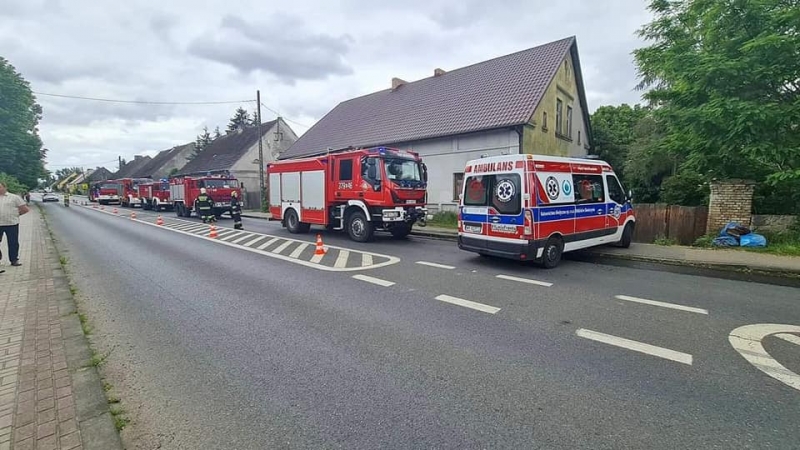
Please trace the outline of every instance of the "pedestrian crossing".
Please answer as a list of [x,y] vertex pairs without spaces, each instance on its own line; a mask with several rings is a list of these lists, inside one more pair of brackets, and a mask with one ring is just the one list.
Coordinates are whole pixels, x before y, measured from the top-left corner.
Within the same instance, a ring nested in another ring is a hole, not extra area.
[[[225,245],[238,248],[276,259],[280,259],[326,271],[354,271],[371,269],[388,266],[400,262],[399,258],[387,255],[333,246],[324,246],[325,254],[316,254],[316,245],[312,242],[242,230],[220,227],[216,228],[217,234],[216,238],[209,237],[210,225],[201,223],[169,218],[165,219],[163,225],[157,225],[143,219],[130,219],[141,223],[181,233],[203,238]],[[112,215],[116,214],[104,211],[97,211]]]

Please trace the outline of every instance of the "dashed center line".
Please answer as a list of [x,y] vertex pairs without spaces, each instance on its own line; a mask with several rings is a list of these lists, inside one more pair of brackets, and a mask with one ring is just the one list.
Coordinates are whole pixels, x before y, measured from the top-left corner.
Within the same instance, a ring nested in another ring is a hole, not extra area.
[[393,286],[395,282],[385,280],[365,275],[358,274],[353,276],[353,278],[359,280],[386,287]]
[[418,264],[433,267],[444,269],[452,270],[456,268],[453,266],[445,265],[431,262],[421,261],[417,261],[416,264]]
[[661,307],[679,310],[701,314],[708,315],[708,310],[699,308],[663,302],[634,297],[623,295],[617,295],[614,297],[620,300]]
[[603,343],[670,360],[688,365],[692,365],[693,358],[692,355],[636,341],[585,329],[580,329],[576,331],[576,335],[580,337]]
[[551,287],[554,283],[545,282],[531,279],[499,274],[501,275],[496,275],[496,278],[513,281],[536,285],[546,287]]
[[501,310],[499,308],[495,307],[451,296],[442,294],[436,297],[435,299],[441,301],[465,307],[473,309],[491,314],[494,314]]

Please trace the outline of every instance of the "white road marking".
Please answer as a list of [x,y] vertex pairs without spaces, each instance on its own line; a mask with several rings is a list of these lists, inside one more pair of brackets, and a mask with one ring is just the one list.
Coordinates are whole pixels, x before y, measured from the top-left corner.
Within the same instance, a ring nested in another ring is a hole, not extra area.
[[471,301],[443,294],[436,297],[435,299],[441,301],[465,307],[488,313],[493,314],[497,313],[501,309],[496,307],[495,307]]
[[316,252],[312,258],[311,258],[310,262],[316,264],[318,264],[323,258],[326,254],[327,253],[320,254],[316,254]]
[[271,251],[274,253],[278,254],[280,253],[287,248],[292,244],[297,242],[289,241],[288,240],[283,243]]
[[[237,243],[235,241],[231,241],[232,238],[233,239],[241,237],[243,235],[245,235],[245,239],[247,237],[246,233],[239,231],[237,231],[233,233],[225,236],[226,237],[222,240],[230,241],[233,243]],[[221,234],[223,233],[218,233]]]
[[251,235],[253,234],[247,233],[245,235],[231,242],[235,244],[236,244],[243,241],[253,236]]
[[253,244],[259,241],[264,238],[264,236],[258,235],[256,238],[242,245],[249,247]]
[[547,287],[552,287],[553,283],[546,282],[535,280],[506,275],[496,275],[496,278],[514,281],[530,284]]
[[782,339],[794,344],[799,345],[800,345],[800,336],[799,336],[792,334],[784,333],[780,333],[782,334],[776,334],[775,336]]
[[262,244],[257,247],[258,250],[262,250],[266,248],[273,243],[279,240],[279,238],[273,238]]
[[446,265],[435,263],[423,261],[417,261],[416,264],[439,268],[451,270],[455,269],[455,267],[453,266]]
[[366,254],[362,254],[362,266],[369,266],[373,264],[373,260],[372,255]]
[[644,343],[606,334],[584,329],[580,329],[576,331],[576,335],[580,337],[603,343],[639,352],[685,364],[692,365],[693,358],[692,355]]
[[295,258],[299,257],[304,250],[311,245],[309,243],[299,244],[298,246],[290,255],[290,257]]
[[758,369],[771,377],[780,381],[795,389],[800,390],[800,375],[791,371],[774,359],[764,348],[761,342],[764,337],[774,334],[780,337],[785,334],[792,333],[800,333],[800,326],[777,324],[751,324],[734,329],[729,336],[729,342],[744,358]]
[[651,300],[623,295],[616,295],[615,298],[620,300],[650,305],[679,310],[691,312],[708,315],[708,310],[699,308]]
[[[384,261],[372,265],[368,267],[357,266],[351,267],[337,268],[323,265],[297,258],[291,258],[286,255],[277,254],[262,250],[268,245],[280,240],[284,240],[301,244],[308,242],[294,239],[263,234],[261,238],[272,238],[268,241],[257,248],[246,247],[239,244],[234,244],[218,239],[210,238],[204,233],[191,233],[171,227],[160,226],[140,219],[135,219],[136,222],[149,226],[199,239],[204,239],[212,243],[223,245],[264,256],[289,262],[324,271],[335,272],[357,271],[380,268],[399,263],[400,259],[399,257],[359,250],[358,253],[371,255],[374,258],[380,258]],[[98,213],[105,214],[109,216],[119,217],[119,215],[115,215],[109,211],[103,211],[86,206],[81,207],[92,210]],[[182,219],[171,219],[172,224],[181,223],[199,225],[195,222]],[[331,251],[335,249],[342,250],[342,247],[332,246],[325,246],[327,251]]]
[[354,279],[356,279],[374,284],[386,287],[392,286],[396,283],[394,282],[381,279],[360,274],[358,274],[353,276]]
[[338,268],[342,268],[346,267],[347,261],[349,257],[350,252],[346,250],[340,250],[338,257],[334,263],[334,267]]

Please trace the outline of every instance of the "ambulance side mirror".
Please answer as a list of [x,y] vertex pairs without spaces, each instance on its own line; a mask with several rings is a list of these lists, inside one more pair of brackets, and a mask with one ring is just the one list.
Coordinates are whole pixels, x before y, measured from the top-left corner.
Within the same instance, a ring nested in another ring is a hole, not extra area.
[[633,200],[632,191],[630,188],[627,193],[627,201],[631,201]]

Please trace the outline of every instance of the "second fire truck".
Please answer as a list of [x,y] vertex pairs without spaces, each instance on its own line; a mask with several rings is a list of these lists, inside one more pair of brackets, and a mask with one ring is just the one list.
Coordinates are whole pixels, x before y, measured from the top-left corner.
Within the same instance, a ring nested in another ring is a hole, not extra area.
[[366,242],[372,239],[376,229],[388,231],[395,237],[402,238],[409,234],[414,224],[424,226],[427,215],[426,200],[427,170],[418,153],[383,147],[351,150],[315,157],[281,161],[269,163],[267,170],[269,189],[269,208],[272,220],[278,220],[292,233],[307,233],[312,225],[321,225],[333,230],[346,230],[353,241]]
[[170,181],[170,199],[178,217],[190,217],[193,210],[197,214],[196,200],[201,188],[205,188],[207,193],[213,202],[213,213],[218,219],[222,214],[231,212],[230,201],[232,192],[237,191],[238,198],[242,198],[241,188],[237,179],[231,176],[226,172],[215,174],[205,172],[201,174],[190,174],[174,176]]

